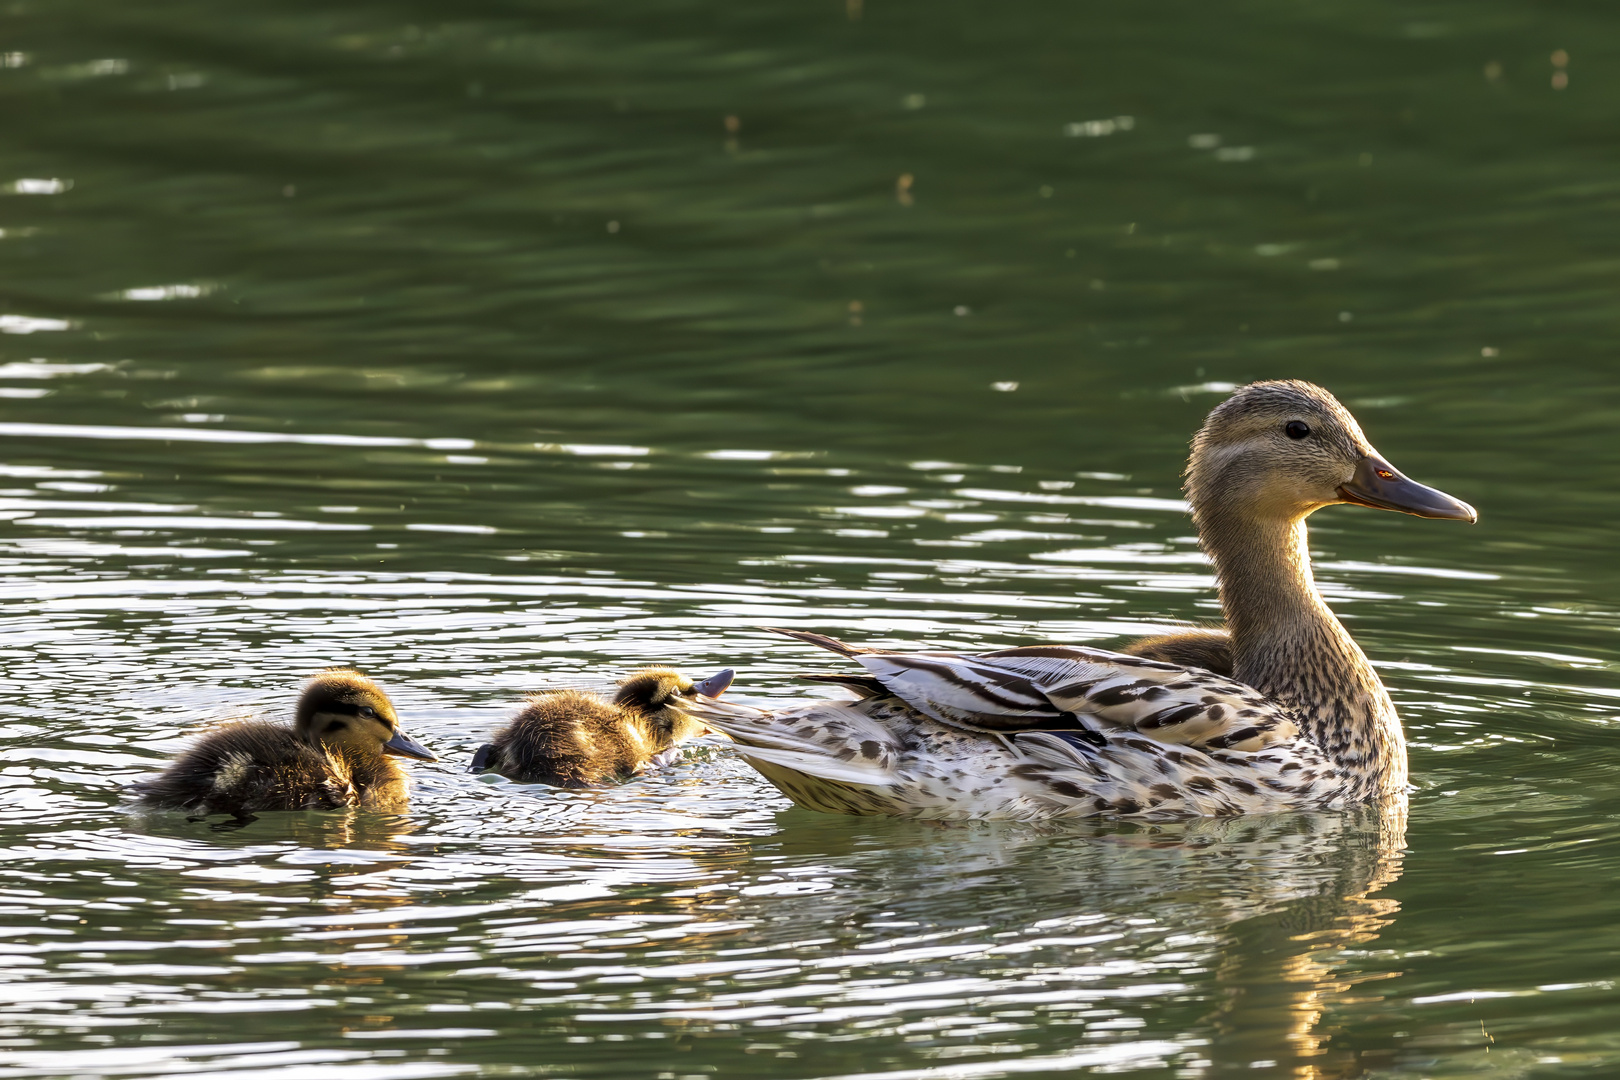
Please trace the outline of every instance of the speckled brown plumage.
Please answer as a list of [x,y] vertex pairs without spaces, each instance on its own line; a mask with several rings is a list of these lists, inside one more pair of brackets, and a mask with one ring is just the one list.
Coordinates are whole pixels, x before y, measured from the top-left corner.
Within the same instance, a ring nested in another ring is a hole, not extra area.
[[1186,486],[1202,545],[1215,566],[1227,628],[1146,638],[1121,653],[1076,646],[1036,646],[975,655],[861,649],[799,630],[784,633],[838,652],[867,670],[848,684],[865,696],[855,702],[821,702],[772,712],[701,702],[694,713],[739,742],[741,754],[794,801],[817,810],[920,817],[1185,816],[1337,808],[1405,791],[1408,766],[1399,719],[1377,673],[1314,588],[1304,519],[1323,505],[1354,503],[1431,517],[1473,521],[1472,507],[1404,478],[1371,448],[1353,417],[1325,390],[1299,381],[1244,386],[1212,412],[1193,441]]
[[693,689],[692,681],[667,668],[646,668],[625,680],[611,702],[580,690],[558,690],[529,696],[520,712],[476,753],[472,771],[492,770],[516,781],[566,787],[584,787],[623,782],[633,777],[660,755],[708,729],[703,723],[668,706],[672,700]]
[[1214,565],[1232,647],[1233,676],[1298,714],[1304,733],[1342,768],[1355,800],[1405,788],[1408,779],[1405,740],[1395,708],[1371,664],[1316,590],[1308,550],[1306,517],[1321,504],[1287,489],[1277,496],[1267,490],[1276,473],[1254,468],[1250,456],[1229,452],[1234,433],[1273,432],[1294,417],[1308,417],[1314,443],[1299,470],[1306,473],[1306,491],[1338,487],[1340,464],[1374,452],[1354,417],[1329,392],[1306,382],[1255,383],[1218,405],[1194,439],[1185,483],[1201,545]]
[[1196,629],[1139,639],[1121,646],[1119,652],[1178,666],[1204,669],[1229,678],[1233,671],[1230,634],[1223,629]]

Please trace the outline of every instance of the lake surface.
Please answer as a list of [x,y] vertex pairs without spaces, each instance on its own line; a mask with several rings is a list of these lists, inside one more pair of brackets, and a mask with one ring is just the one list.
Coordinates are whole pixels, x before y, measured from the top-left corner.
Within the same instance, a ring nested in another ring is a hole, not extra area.
[[[1619,145],[1614,140],[1619,18],[1609,5],[1507,3],[1008,5],[847,0],[729,5],[682,2],[393,4],[59,0],[11,5],[0,22],[0,680],[1,1070],[14,1077],[735,1077],[969,1080],[1007,1076],[1557,1077],[1620,1074],[1620,624]],[[798,811],[715,739],[658,774],[614,790],[563,792],[471,777],[460,770],[523,691],[605,685],[643,662],[670,661],[696,677],[732,665],[744,701],[830,693],[792,679],[833,659],[753,628],[785,623],[866,641],[962,646],[1097,642],[1219,616],[1179,495],[1186,438],[1230,385],[1259,377],[1308,377],[1336,391],[1397,466],[1480,507],[1477,528],[1341,507],[1313,519],[1318,580],[1389,682],[1413,743],[1410,811],[1189,824],[923,825]],[[285,713],[307,673],[354,664],[381,680],[440,763],[420,766],[409,816],[267,815],[241,829],[131,813],[119,790],[222,716]]]

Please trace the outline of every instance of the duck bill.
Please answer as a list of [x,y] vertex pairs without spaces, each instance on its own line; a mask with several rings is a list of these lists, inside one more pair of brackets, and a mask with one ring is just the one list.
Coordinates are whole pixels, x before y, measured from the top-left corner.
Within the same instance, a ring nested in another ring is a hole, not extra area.
[[1477,513],[1473,507],[1438,490],[1418,483],[1404,476],[1378,454],[1370,452],[1361,459],[1352,478],[1336,490],[1343,502],[1405,513],[1426,518],[1477,522]]
[[718,673],[692,686],[693,693],[712,698],[720,696],[732,683],[734,676],[734,669],[724,669]]
[[386,753],[428,761],[437,761],[436,756],[401,730],[396,730],[393,736],[382,745]]

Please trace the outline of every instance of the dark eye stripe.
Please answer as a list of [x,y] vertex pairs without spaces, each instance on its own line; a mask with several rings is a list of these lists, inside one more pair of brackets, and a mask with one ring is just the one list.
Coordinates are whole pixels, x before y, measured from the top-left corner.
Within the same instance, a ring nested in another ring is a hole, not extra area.
[[362,716],[362,710],[372,710],[375,716],[375,711],[372,706],[345,703],[341,702],[330,702],[319,707],[319,712],[354,716]]

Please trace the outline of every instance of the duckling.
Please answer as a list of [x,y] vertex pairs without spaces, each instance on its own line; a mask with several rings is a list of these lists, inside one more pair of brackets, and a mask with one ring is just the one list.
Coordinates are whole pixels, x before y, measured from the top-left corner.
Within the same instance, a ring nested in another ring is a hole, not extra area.
[[560,690],[531,695],[522,710],[485,745],[476,752],[469,772],[495,771],[515,781],[566,787],[586,787],[626,781],[677,745],[710,729],[674,706],[677,702],[718,697],[731,684],[733,673],[729,668],[697,684],[667,667],[649,667],[625,679],[610,703],[594,694],[576,690]]
[[156,778],[130,786],[143,806],[193,811],[199,816],[225,812],[249,821],[256,812],[306,809],[329,810],[355,806],[386,813],[402,812],[408,804],[408,780],[389,755],[433,761],[435,756],[401,730],[393,705],[381,687],[355,670],[333,669],[318,674],[304,686],[292,725],[254,720],[231,723],[206,733]]

